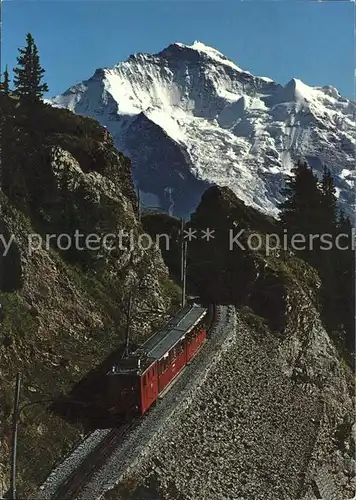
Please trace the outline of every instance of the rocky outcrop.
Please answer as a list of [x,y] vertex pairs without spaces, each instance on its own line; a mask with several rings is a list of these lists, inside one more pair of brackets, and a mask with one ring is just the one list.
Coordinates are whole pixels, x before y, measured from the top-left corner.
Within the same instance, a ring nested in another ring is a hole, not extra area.
[[[69,112],[45,106],[35,110],[35,118],[20,104],[8,119],[7,133],[14,139],[8,142],[6,160],[2,165],[5,172],[17,172],[12,177],[7,176],[0,193],[1,234],[7,243],[12,236],[13,241],[8,255],[0,258],[1,283],[0,384],[0,493],[4,493],[8,486],[11,439],[11,415],[16,371],[23,373],[21,404],[66,395],[87,375],[99,368],[107,356],[117,350],[124,340],[128,294],[133,293],[131,336],[133,343],[145,338],[176,306],[177,295],[160,254],[154,247],[145,250],[137,245],[137,239],[142,231],[137,215],[137,205],[131,177],[129,160],[116,150],[108,133],[92,120],[77,117]],[[56,461],[66,454],[82,430],[81,424],[74,426],[48,410],[47,404],[36,404],[23,410],[19,438],[18,489],[23,497],[31,498]],[[127,241],[119,248],[119,241],[113,238],[116,250],[100,243],[106,234],[118,235],[121,231],[132,232],[132,246]],[[86,241],[90,235],[99,237],[100,244],[90,246]],[[29,128],[36,118],[36,133],[32,138]],[[77,230],[82,236],[78,244],[74,237]]]
[[[332,491],[337,492],[338,498],[352,498],[355,490],[355,473],[352,455],[353,439],[347,425],[341,431],[340,422],[353,420],[353,403],[347,389],[347,382],[350,372],[343,364],[321,324],[318,313],[305,296],[301,296],[291,311],[306,314],[304,323],[297,328],[293,326],[293,314],[289,314],[284,338],[279,337],[269,331],[267,324],[246,307],[239,310],[236,332],[227,350],[213,366],[203,384],[199,387],[187,408],[177,417],[167,421],[160,437],[136,471],[124,484],[131,485],[130,496],[121,497],[124,483],[117,488],[117,497],[112,492],[107,498],[126,498],[139,499],[145,486],[149,492],[155,484],[157,498],[186,500],[267,499],[295,500],[314,493],[319,484],[318,494]],[[308,378],[301,379],[295,378],[296,357],[304,367],[310,367]],[[291,357],[291,344],[296,348]],[[337,432],[343,438],[336,440]],[[311,341],[306,345],[305,338]]]
[[[189,156],[177,141],[169,137],[162,128],[148,118],[145,114],[141,113],[133,120],[126,133],[125,145],[130,154],[134,166],[133,174],[138,186],[142,192],[143,203],[149,206],[146,193],[156,196],[160,206],[165,212],[172,214],[180,214],[187,219],[198,204],[202,194],[212,183],[198,179],[191,171],[191,164]],[[152,138],[147,142],[148,134]]]
[[317,432],[320,415],[320,404],[317,396],[309,395],[282,373],[278,365],[278,351],[276,341],[269,336],[255,336],[251,328],[240,319],[233,345],[213,370],[185,414],[165,433],[159,446],[144,468],[141,477],[150,476],[158,477],[166,498],[176,498],[172,493],[175,487],[183,499],[224,499],[229,498],[282,499],[299,498],[306,466]]
[[[355,475],[353,458],[355,447],[352,429],[354,422],[354,386],[351,369],[339,353],[322,321],[319,294],[321,283],[316,271],[291,252],[280,249],[266,252],[266,233],[276,233],[276,224],[236,199],[229,189],[214,187],[206,192],[189,225],[197,231],[196,236],[188,245],[188,288],[204,297],[207,301],[233,303],[237,306],[239,320],[235,337],[229,349],[213,369],[189,406],[180,418],[168,423],[152,455],[131,480],[148,488],[154,483],[164,499],[274,499],[296,500],[315,493],[319,486],[323,491],[337,491],[340,498],[351,498],[355,493]],[[232,227],[235,234],[243,228],[244,232],[239,241],[246,249],[236,246],[229,250],[229,231]],[[253,233],[261,236],[262,246],[257,250],[252,250],[247,243],[248,236]],[[207,243],[201,236],[201,231],[207,228],[215,230],[214,239]],[[151,215],[149,227],[155,226]]]

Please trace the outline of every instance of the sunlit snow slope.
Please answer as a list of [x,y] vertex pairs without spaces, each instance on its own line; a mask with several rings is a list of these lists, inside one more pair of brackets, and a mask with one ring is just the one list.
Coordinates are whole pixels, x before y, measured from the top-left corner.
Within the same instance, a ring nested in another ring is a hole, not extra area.
[[69,108],[77,113],[93,117],[107,127],[113,135],[118,148],[126,153],[133,161],[134,181],[144,194],[143,201],[149,205],[159,206],[176,215],[186,216],[196,207],[202,193],[210,183],[228,186],[246,203],[270,214],[277,215],[276,203],[282,199],[280,192],[294,162],[299,158],[307,160],[319,175],[325,165],[330,168],[336,180],[337,192],[341,206],[350,214],[355,204],[353,190],[356,103],[343,98],[334,87],[311,87],[294,78],[283,87],[268,78],[255,76],[241,69],[218,51],[199,42],[189,46],[176,42],[157,54],[136,54],[111,69],[98,69],[90,79],[72,87],[52,100],[53,105]]

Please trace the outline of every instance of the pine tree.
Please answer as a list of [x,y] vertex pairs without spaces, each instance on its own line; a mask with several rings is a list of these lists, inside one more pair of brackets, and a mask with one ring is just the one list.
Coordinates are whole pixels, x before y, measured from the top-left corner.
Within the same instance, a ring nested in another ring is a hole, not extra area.
[[282,226],[287,229],[289,233],[300,233],[306,236],[310,233],[314,233],[317,228],[320,217],[320,193],[318,187],[317,179],[310,168],[306,163],[299,162],[292,170],[293,176],[287,182],[287,187],[282,191],[286,197],[285,201],[278,205],[281,210],[280,218]]
[[[337,227],[337,207],[336,190],[333,177],[332,176],[330,170],[325,167],[322,179],[319,184],[321,200],[319,230],[319,234],[330,235],[334,238],[336,237]],[[333,285],[337,279],[335,264],[337,257],[338,250],[334,247],[331,249],[321,252],[320,259],[318,263],[320,274],[325,277],[325,286],[331,290],[333,289]],[[331,296],[329,289],[327,292]]]
[[38,50],[37,46],[34,43],[33,48],[33,64],[32,83],[37,97],[43,97],[43,93],[48,91],[48,85],[45,83],[40,83],[46,71],[41,67],[40,62]]
[[336,228],[337,224],[337,199],[335,194],[336,190],[334,180],[331,174],[330,170],[325,167],[324,170],[323,177],[320,183],[321,199],[321,208],[323,228],[324,232],[329,232],[333,234]]
[[343,210],[340,210],[339,213],[337,220],[337,227],[338,233],[351,234],[352,226],[351,222],[348,216],[347,218],[344,213]]
[[[338,264],[340,260],[344,260],[342,254],[334,244],[333,247],[323,251],[320,251],[316,261],[316,266],[322,281],[321,295],[323,303],[324,317],[331,330],[336,330],[342,319],[340,312],[340,293],[339,289],[340,277],[340,268]],[[336,190],[333,178],[329,169],[324,167],[323,176],[319,184],[321,199],[321,214],[319,232],[325,235],[331,235],[334,242],[337,235],[337,200],[335,195]]]
[[31,34],[29,32],[26,37],[26,47],[18,50],[20,54],[17,59],[18,67],[13,70],[15,74],[14,81],[15,91],[17,95],[23,96],[28,95],[31,90],[32,61],[33,48],[34,40]]
[[45,71],[41,66],[37,47],[31,34],[29,32],[26,36],[26,47],[19,49],[20,54],[17,59],[18,67],[14,69],[15,76],[14,81],[15,91],[20,97],[32,102],[38,102],[42,97],[44,92],[48,91],[48,87],[46,83],[40,83],[45,72]]
[[2,89],[4,93],[4,94],[9,95],[10,91],[10,80],[8,71],[8,67],[7,64],[5,69],[4,76],[4,80],[2,85]]
[[287,182],[287,187],[283,192],[286,197],[285,201],[279,205],[281,212],[280,216],[282,229],[287,229],[289,235],[299,233],[303,234],[307,239],[308,235],[323,235],[330,234],[332,238],[331,242],[338,242],[338,245],[333,244],[331,249],[323,246],[316,239],[310,251],[297,252],[302,257],[318,271],[322,284],[320,291],[320,297],[322,301],[322,316],[324,321],[337,344],[347,359],[351,359],[354,352],[354,339],[355,269],[355,256],[352,243],[353,229],[350,221],[341,211],[338,218],[336,190],[331,171],[325,168],[320,183],[306,163],[299,163],[293,170],[293,175]]
[[350,219],[341,212],[337,221],[337,227],[336,232],[338,236],[342,235],[342,239],[339,243],[343,249],[339,248],[335,253],[335,259],[334,263],[335,271],[334,289],[335,303],[334,323],[339,325],[343,325],[344,335],[341,339],[345,353],[354,360],[355,342],[355,318],[354,314],[355,308],[355,253],[353,249],[353,229]]

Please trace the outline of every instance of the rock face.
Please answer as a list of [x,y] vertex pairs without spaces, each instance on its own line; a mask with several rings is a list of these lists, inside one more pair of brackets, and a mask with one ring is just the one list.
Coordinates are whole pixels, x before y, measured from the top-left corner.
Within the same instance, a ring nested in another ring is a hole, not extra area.
[[[149,335],[153,327],[165,320],[172,307],[176,307],[176,293],[159,252],[153,248],[145,251],[135,243],[142,229],[137,218],[137,203],[132,183],[129,160],[115,149],[111,137],[98,123],[46,105],[30,111],[22,105],[16,108],[9,99],[10,114],[2,109],[10,140],[3,144],[6,153],[2,167],[2,190],[0,194],[0,214],[1,234],[7,243],[12,235],[14,239],[7,256],[0,257],[1,286],[0,373],[0,494],[8,487],[11,435],[11,415],[16,371],[23,373],[21,404],[66,394],[87,374],[95,371],[107,356],[117,350],[124,340],[128,294],[133,293],[131,335],[134,343]],[[67,452],[82,430],[81,425],[73,426],[38,403],[24,410],[20,430],[19,471],[19,493],[25,498],[33,497],[35,489],[44,479],[55,462]],[[85,238],[92,234],[102,237],[109,233],[116,235],[121,231],[132,231],[134,244],[130,246],[125,240],[122,248],[86,246]],[[74,237],[76,229],[82,236],[77,247]],[[34,134],[34,121],[38,125]]]
[[[348,387],[350,372],[346,369],[322,326],[318,312],[303,292],[291,309],[283,339],[271,333],[265,323],[248,308],[241,308],[238,312],[237,330],[229,348],[210,372],[203,385],[199,387],[187,408],[176,417],[168,421],[155,445],[126,485],[131,484],[131,492],[122,497],[111,494],[107,498],[144,498],[144,485],[150,492],[155,484],[157,497],[167,500],[264,499],[298,500],[318,488],[318,494],[333,491],[337,493],[337,498],[352,498],[355,493],[355,474],[352,453],[354,442],[350,427],[344,426],[341,442],[335,438],[343,422],[353,422],[353,403]],[[305,319],[295,328],[295,314],[299,314]],[[297,375],[298,370],[308,374],[304,377]]]
[[267,499],[295,499],[300,498],[305,470],[316,438],[321,408],[317,395],[309,395],[282,373],[278,361],[278,349],[275,341],[269,336],[255,336],[246,323],[240,321],[234,344],[224,356],[217,368],[213,370],[190,406],[179,421],[175,422],[163,436],[159,446],[143,469],[142,477],[153,475],[158,477],[167,498],[177,498],[169,492],[176,488],[182,498],[202,500],[246,498]]
[[[191,228],[197,231],[197,238],[188,244],[188,287],[209,302],[237,304],[238,323],[234,340],[180,417],[169,422],[148,459],[131,480],[152,490],[152,484],[165,499],[282,499],[299,499],[310,493],[324,496],[325,491],[336,491],[339,498],[351,498],[355,493],[355,475],[353,459],[355,444],[352,428],[354,424],[354,384],[351,370],[339,354],[321,320],[319,295],[320,281],[314,269],[291,253],[279,249],[267,253],[263,244],[260,250],[229,248],[228,228],[246,231],[239,243],[246,244],[247,235],[253,232],[261,235],[262,241],[266,234],[276,230],[275,223],[238,200],[228,188],[212,187],[206,192],[190,223]],[[209,242],[202,240],[200,231],[207,227],[215,230],[214,239]],[[167,221],[157,221],[162,227]],[[131,498],[138,498],[133,490]],[[150,227],[155,227],[151,216]]]
[[[235,337],[181,418],[167,422],[160,444],[137,471],[135,480],[141,487],[138,499],[147,485],[153,498],[175,499],[297,498],[331,477],[335,487],[344,497],[353,496],[354,440],[352,436],[353,416],[353,383],[350,370],[340,358],[320,319],[317,294],[319,283],[315,271],[290,253],[229,250],[227,230],[235,223],[246,230],[264,233],[274,229],[274,222],[235,198],[230,189],[213,187],[205,194],[191,221],[191,227],[200,230],[208,227],[216,229],[216,247],[201,239],[189,245],[189,286],[208,302],[230,303],[236,305],[239,319]],[[145,251],[138,246],[110,249],[64,249],[55,236],[46,247],[46,235],[64,233],[72,237],[77,229],[85,236],[132,231],[133,237],[138,238],[141,232],[128,159],[116,151],[108,133],[94,121],[49,106],[39,107],[33,115],[21,105],[3,116],[7,121],[2,190],[0,194],[0,222],[5,236],[15,235],[15,244],[9,257],[1,259],[2,285],[0,296],[2,308],[0,339],[0,487],[5,491],[8,486],[14,376],[18,370],[23,373],[22,403],[66,394],[89,372],[93,371],[124,339],[128,294],[134,292],[132,337],[135,342],[147,336],[178,299],[159,251],[152,249]],[[80,430],[38,404],[23,411],[19,460],[19,490],[24,498],[34,498],[35,485],[41,483],[54,463],[64,455],[79,436]]]
[[142,199],[148,205],[159,205],[174,215],[186,217],[193,210],[207,184],[229,186],[238,197],[249,205],[271,215],[277,215],[276,203],[282,200],[281,189],[296,159],[306,159],[320,176],[324,165],[330,168],[335,179],[340,204],[349,215],[353,212],[354,148],[355,136],[354,125],[355,103],[342,97],[336,89],[330,86],[311,87],[294,78],[283,87],[269,78],[255,76],[239,67],[215,49],[197,42],[190,46],[179,43],[172,44],[157,54],[136,54],[112,68],[98,69],[91,78],[72,87],[52,100],[52,105],[69,108],[79,114],[94,117],[110,130],[118,147],[133,159],[134,181],[143,190]]
[[[202,193],[212,184],[208,181],[199,180],[192,172],[192,164],[185,150],[158,125],[151,120],[142,112],[129,127],[126,134],[125,149],[130,152],[130,157],[133,163],[133,173],[134,179],[139,179],[138,185],[143,194],[143,203],[148,203],[148,192],[159,198],[157,205],[168,213],[185,215],[194,209],[199,203]],[[149,134],[150,140],[146,141]]]

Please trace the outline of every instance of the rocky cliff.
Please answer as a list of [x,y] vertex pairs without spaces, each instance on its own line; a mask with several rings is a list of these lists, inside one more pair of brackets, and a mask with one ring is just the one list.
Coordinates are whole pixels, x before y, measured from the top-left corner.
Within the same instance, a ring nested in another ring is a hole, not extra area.
[[[111,499],[126,498],[202,499],[275,499],[324,498],[325,491],[336,491],[336,498],[352,498],[355,493],[354,386],[352,371],[338,351],[323,322],[320,307],[320,280],[315,270],[291,252],[278,249],[266,252],[266,235],[276,231],[275,221],[266,218],[237,199],[229,189],[215,187],[205,192],[189,226],[198,232],[188,245],[188,287],[192,293],[199,293],[208,302],[235,304],[237,309],[237,325],[235,334],[224,354],[210,372],[203,385],[198,387],[188,406],[169,422],[150,453],[133,475],[106,496]],[[149,215],[145,222],[146,227],[159,232],[168,224],[167,217]],[[244,251],[236,245],[229,249],[229,227],[236,233],[241,229],[245,231],[239,241],[247,247]],[[247,240],[252,233],[261,236],[263,245],[256,251],[248,247]],[[214,231],[214,237],[209,242],[201,238],[201,231],[208,227]],[[177,224],[173,218],[170,225],[174,231]]]
[[[213,368],[204,382],[191,397],[190,404],[166,424],[165,428],[152,447],[148,456],[130,477],[120,484],[117,489],[107,494],[107,499],[146,499],[183,500],[268,499],[295,500],[305,498],[353,498],[355,493],[354,437],[351,428],[354,418],[350,372],[342,362],[321,324],[317,313],[307,297],[302,295],[292,309],[291,319],[295,313],[305,318],[296,330],[292,319],[286,329],[284,338],[277,338],[256,315],[247,309],[239,309],[236,332],[224,354]],[[332,484],[336,496],[324,496],[323,486]],[[311,316],[304,317],[304,311],[308,308]]]
[[[78,438],[83,429],[82,424],[73,425],[49,410],[49,401],[68,394],[87,374],[92,372],[112,353],[117,350],[124,340],[128,299],[131,292],[133,300],[131,335],[133,343],[145,337],[176,307],[177,291],[171,282],[159,251],[153,249],[143,250],[135,243],[142,229],[137,217],[137,202],[132,184],[130,161],[114,148],[112,139],[105,129],[92,120],[77,117],[70,112],[40,105],[30,109],[12,99],[1,99],[2,149],[0,207],[1,240],[0,279],[1,328],[0,334],[0,494],[8,490],[11,436],[11,416],[16,372],[21,371],[23,378],[21,405],[36,401],[44,401],[24,408],[20,416],[18,457],[19,493],[29,499],[36,485],[40,484],[56,461],[64,455]],[[117,235],[122,231],[133,233],[134,243],[131,247],[125,239],[120,248],[114,249],[110,246],[87,244],[97,235],[102,243],[105,234]],[[82,235],[78,246],[75,242],[76,231]]]
[[[186,409],[167,422],[155,448],[137,469],[134,477],[109,494],[109,498],[219,499],[232,498],[295,499],[312,494],[329,480],[343,498],[354,494],[353,382],[351,370],[336,349],[320,313],[320,281],[315,271],[291,252],[278,249],[266,253],[266,234],[276,231],[276,222],[239,201],[230,189],[214,187],[205,192],[188,226],[197,234],[188,245],[188,292],[200,295],[204,301],[236,305],[237,314],[236,332],[222,355]],[[129,160],[115,149],[110,135],[97,122],[46,105],[32,110],[8,100],[2,107],[2,183],[0,216],[2,255],[0,262],[1,281],[0,458],[1,493],[8,489],[12,406],[16,371],[23,372],[22,404],[77,394],[72,389],[117,349],[124,339],[129,292],[133,297],[132,341],[147,336],[177,303],[177,290],[170,280],[160,253],[153,248],[144,252],[138,245],[119,247],[80,248],[65,244],[69,236],[72,242],[77,230],[83,237],[98,234],[102,243],[104,235],[131,231],[135,242],[144,229],[150,232],[171,234],[176,246],[163,254],[173,274],[179,276],[178,221],[165,216],[147,216],[137,220],[137,203],[132,185]],[[56,461],[66,453],[83,430],[82,423],[73,424],[56,415],[44,401],[22,409],[19,433],[19,492],[28,499]],[[239,242],[247,247],[243,250],[235,243],[231,249],[229,230],[245,230]],[[248,248],[247,240],[253,232],[262,239],[259,250]],[[207,242],[203,230],[214,230],[214,238]],[[4,243],[12,242],[5,256]]]

